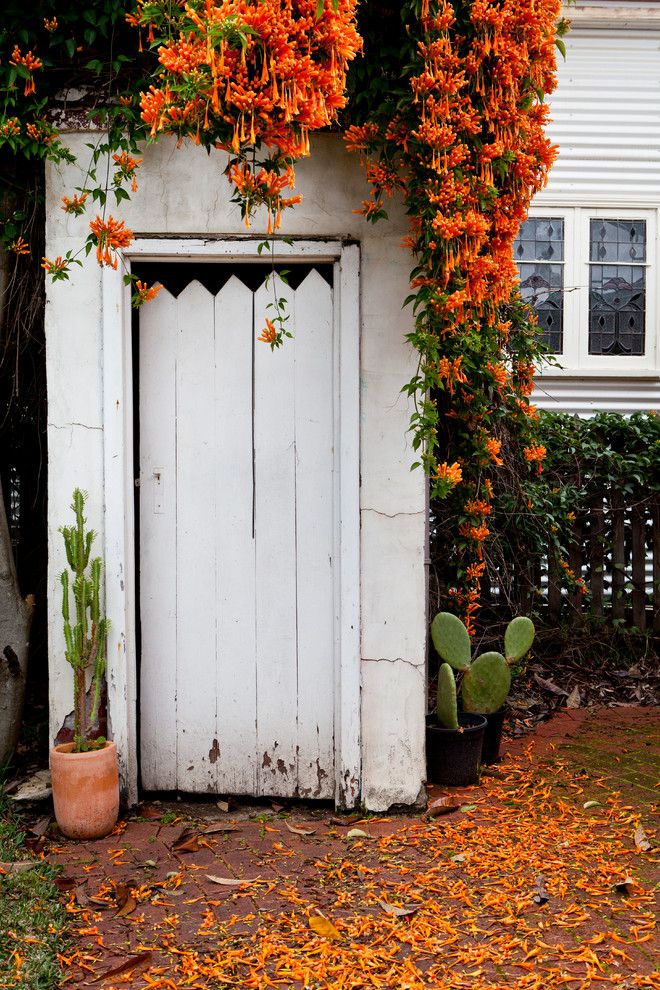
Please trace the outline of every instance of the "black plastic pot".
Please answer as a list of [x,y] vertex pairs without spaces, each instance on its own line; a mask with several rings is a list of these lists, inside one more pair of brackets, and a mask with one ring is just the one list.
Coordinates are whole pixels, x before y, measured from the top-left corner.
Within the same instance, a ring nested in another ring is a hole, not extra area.
[[493,713],[483,713],[487,723],[484,735],[481,761],[483,765],[489,765],[499,761],[503,725],[505,716],[503,708]]
[[468,786],[478,782],[480,769],[483,738],[487,723],[485,716],[463,713],[459,713],[459,730],[454,730],[439,726],[429,719],[426,730],[427,778],[430,783],[460,786]]

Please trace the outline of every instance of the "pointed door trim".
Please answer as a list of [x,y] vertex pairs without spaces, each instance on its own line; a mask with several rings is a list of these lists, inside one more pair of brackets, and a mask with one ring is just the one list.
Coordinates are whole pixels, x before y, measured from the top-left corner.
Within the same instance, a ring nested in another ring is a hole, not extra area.
[[[354,242],[335,240],[297,240],[288,244],[277,242],[277,259],[330,263],[335,266],[335,352],[333,357],[336,388],[334,433],[335,445],[335,550],[337,591],[335,625],[335,802],[338,807],[353,807],[361,797],[360,686],[360,641],[359,384],[360,355],[359,246]],[[105,505],[104,555],[106,566],[106,609],[112,625],[108,644],[108,697],[111,729],[119,754],[123,796],[132,805],[138,798],[136,619],[135,578],[136,556],[134,509],[132,326],[129,288],[124,285],[121,265],[119,270],[103,269],[103,394]],[[139,237],[123,255],[127,269],[137,262],[264,262],[256,239],[190,239]]]

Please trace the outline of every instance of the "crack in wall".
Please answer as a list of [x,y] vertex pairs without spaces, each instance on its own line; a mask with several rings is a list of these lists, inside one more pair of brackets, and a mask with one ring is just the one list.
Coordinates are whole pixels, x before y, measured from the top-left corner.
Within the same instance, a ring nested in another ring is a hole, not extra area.
[[361,512],[370,512],[388,518],[395,518],[401,516],[422,516],[426,513],[424,509],[412,511],[401,511],[393,513],[387,513],[372,507],[361,507]]
[[52,422],[48,424],[49,428],[60,430],[70,429],[73,427],[78,427],[89,430],[102,432],[103,428],[102,426],[94,426],[75,421],[64,424],[56,424]]
[[422,671],[424,667],[424,661],[416,662],[399,657],[393,658],[366,658],[362,657],[362,662],[369,663],[388,663],[392,664],[397,663],[402,663],[410,666],[417,671]]

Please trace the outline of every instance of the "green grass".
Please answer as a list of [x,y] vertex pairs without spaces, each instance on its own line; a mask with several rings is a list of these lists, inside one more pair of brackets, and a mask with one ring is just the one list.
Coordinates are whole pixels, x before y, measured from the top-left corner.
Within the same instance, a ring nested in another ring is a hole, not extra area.
[[[30,990],[52,990],[60,985],[62,975],[56,955],[65,947],[66,929],[66,913],[59,899],[59,894],[54,882],[56,871],[45,862],[24,872],[0,875],[0,987]],[[22,843],[23,837],[19,820],[15,817],[2,793],[0,784],[0,861],[7,863],[32,858]]]

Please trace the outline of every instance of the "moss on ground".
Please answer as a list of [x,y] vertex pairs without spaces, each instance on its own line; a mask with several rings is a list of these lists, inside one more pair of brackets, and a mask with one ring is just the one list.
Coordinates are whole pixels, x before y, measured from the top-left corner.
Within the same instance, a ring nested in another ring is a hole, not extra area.
[[[52,990],[60,985],[62,975],[57,957],[65,945],[66,931],[66,913],[59,899],[59,893],[54,883],[56,869],[37,859],[37,866],[20,872],[10,872],[6,866],[0,874],[0,987],[30,990]],[[31,855],[23,844],[23,835],[20,826],[0,792],[0,862],[7,864],[30,859]]]

